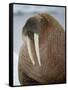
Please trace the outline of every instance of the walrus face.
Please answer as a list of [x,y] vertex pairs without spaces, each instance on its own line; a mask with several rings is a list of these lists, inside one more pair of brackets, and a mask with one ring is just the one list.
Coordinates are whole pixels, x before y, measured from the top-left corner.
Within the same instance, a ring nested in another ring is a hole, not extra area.
[[41,20],[39,18],[35,17],[32,17],[28,19],[24,27],[23,28],[23,33],[26,37],[27,34],[32,41],[34,38],[34,33],[38,35],[40,34],[41,28]]
[[35,62],[35,59],[34,61],[35,57],[37,57],[37,59],[40,67],[41,65],[40,55],[39,48],[39,40],[42,29],[42,20],[41,22],[42,19],[39,15],[38,17],[37,16],[29,18],[23,28],[23,33],[26,39],[27,46],[29,55],[32,63],[34,66]]

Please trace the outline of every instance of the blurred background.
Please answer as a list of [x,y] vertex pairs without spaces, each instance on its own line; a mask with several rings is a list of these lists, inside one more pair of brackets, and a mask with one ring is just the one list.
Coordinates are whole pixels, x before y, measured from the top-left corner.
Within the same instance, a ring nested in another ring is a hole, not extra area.
[[26,21],[30,16],[40,13],[47,13],[51,15],[57,19],[60,24],[61,24],[65,31],[65,8],[63,7],[59,7],[45,6],[40,6],[32,5],[34,6],[30,5],[26,5],[14,4],[13,9],[13,49],[14,47],[13,54],[13,76],[14,82],[13,80],[14,86],[16,85],[20,85],[18,78],[18,65],[19,51],[21,46],[23,45],[22,35],[21,31],[22,33],[22,29]]

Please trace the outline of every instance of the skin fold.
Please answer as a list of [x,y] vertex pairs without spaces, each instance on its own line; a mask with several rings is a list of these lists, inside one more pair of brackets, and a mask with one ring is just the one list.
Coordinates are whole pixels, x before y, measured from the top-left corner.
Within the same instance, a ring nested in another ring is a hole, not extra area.
[[[24,41],[24,45],[22,45],[21,49],[20,47],[19,60],[18,66],[19,80],[21,85],[38,85],[49,84],[64,83],[66,82],[65,69],[65,32],[63,28],[55,18],[48,14],[42,13],[43,14],[38,14],[29,18],[26,22],[23,28],[22,34],[24,35],[24,38],[28,35],[30,39],[33,46],[32,47],[32,51],[34,59],[35,64],[33,65],[29,56],[27,46],[25,39]],[[40,56],[41,66],[39,65],[38,60],[35,49],[34,42],[34,33],[38,34],[39,38],[39,50]]]

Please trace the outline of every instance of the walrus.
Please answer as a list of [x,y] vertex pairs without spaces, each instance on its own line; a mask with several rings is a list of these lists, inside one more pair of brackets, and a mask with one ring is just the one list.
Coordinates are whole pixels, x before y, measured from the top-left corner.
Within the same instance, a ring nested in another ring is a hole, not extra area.
[[32,85],[37,85],[54,84],[64,83],[66,82],[65,69],[65,32],[63,28],[59,22],[52,16],[46,13],[40,13],[42,14],[38,14],[31,17],[27,20],[23,28],[22,33],[25,38],[24,43],[20,49],[19,58],[18,68],[19,78],[20,84],[25,86]]

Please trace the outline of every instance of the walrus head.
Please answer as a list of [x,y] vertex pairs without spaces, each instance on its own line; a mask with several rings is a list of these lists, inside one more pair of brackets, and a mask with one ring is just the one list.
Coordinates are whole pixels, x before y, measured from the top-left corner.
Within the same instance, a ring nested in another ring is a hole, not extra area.
[[34,66],[35,62],[34,58],[37,57],[37,58],[39,65],[40,66],[41,66],[41,62],[40,57],[39,47],[40,45],[39,44],[41,36],[42,38],[42,33],[44,29],[43,30],[44,25],[46,29],[47,24],[47,20],[44,21],[44,17],[43,19],[40,15],[36,16],[38,15],[31,17],[27,20],[27,21],[23,28],[23,33],[26,39],[28,51],[31,61]]

